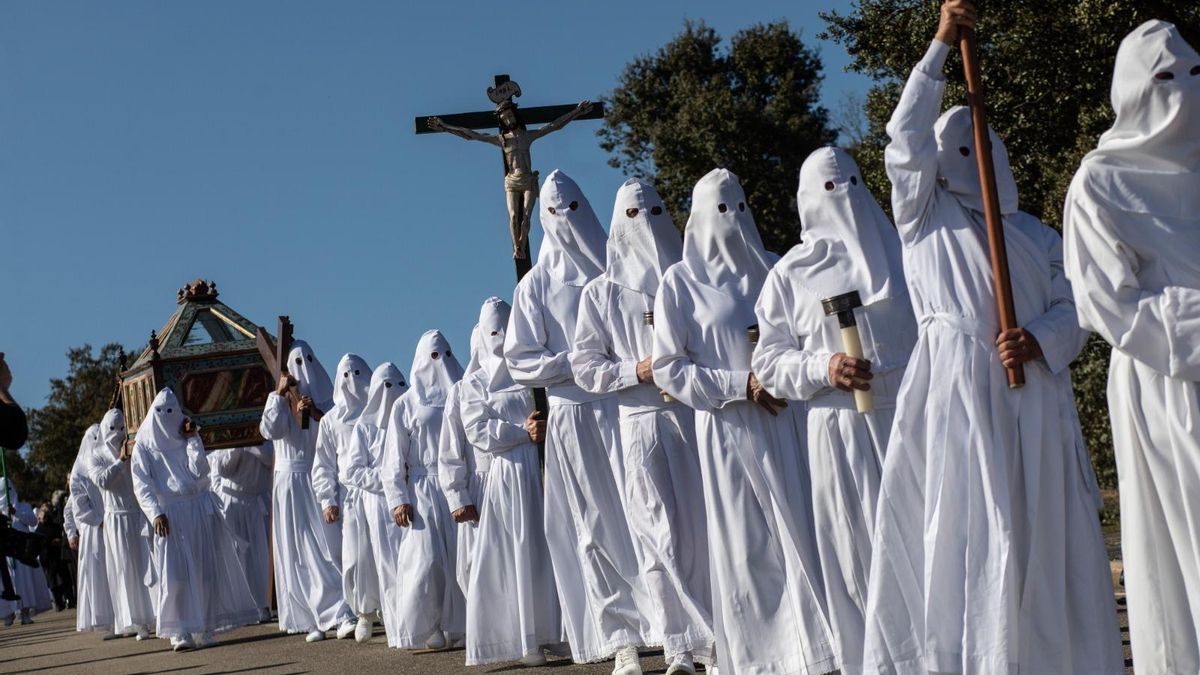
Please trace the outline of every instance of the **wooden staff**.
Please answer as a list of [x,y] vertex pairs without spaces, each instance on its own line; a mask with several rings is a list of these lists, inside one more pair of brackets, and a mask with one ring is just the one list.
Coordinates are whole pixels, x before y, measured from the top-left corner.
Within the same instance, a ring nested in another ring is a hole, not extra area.
[[[984,89],[973,30],[966,27],[960,27],[960,44],[968,93],[969,108],[971,113],[978,170],[998,313],[1001,331],[1018,328],[1016,319],[1001,211],[984,99]],[[1025,382],[1023,365],[1019,364],[1007,369],[1009,388],[1020,388]]]

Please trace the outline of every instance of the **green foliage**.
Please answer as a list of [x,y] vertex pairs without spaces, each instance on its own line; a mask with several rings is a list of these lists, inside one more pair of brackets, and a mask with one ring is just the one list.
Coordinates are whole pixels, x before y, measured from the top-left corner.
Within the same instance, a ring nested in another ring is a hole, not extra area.
[[599,133],[602,148],[613,154],[610,165],[653,181],[679,226],[686,222],[691,190],[697,180],[716,166],[726,168],[739,175],[767,249],[783,252],[798,241],[798,225],[793,196],[800,164],[811,151],[834,140],[827,111],[818,104],[822,66],[819,58],[784,21],[756,25],[734,35],[726,48],[714,30],[701,22],[686,22],[683,32],[653,54],[636,59],[628,65],[607,101],[610,110]]
[[30,430],[24,480],[17,480],[23,499],[32,503],[49,498],[53,490],[64,487],[78,451],[82,437],[89,426],[100,421],[107,410],[120,368],[120,359],[124,352],[120,344],[112,343],[103,346],[96,355],[89,344],[68,350],[69,371],[65,379],[51,379],[51,390],[46,406],[30,411],[29,421]]
[[[1037,0],[991,0],[980,3],[981,17],[977,33],[990,123],[1007,145],[1019,187],[1022,208],[1058,228],[1066,191],[1080,160],[1112,122],[1109,94],[1114,57],[1121,38],[1142,22],[1157,17],[1177,24],[1192,44],[1200,44],[1200,4],[1192,0],[1079,0],[1073,3],[1048,3]],[[855,152],[867,182],[883,204],[890,203],[890,190],[881,159],[887,138],[884,130],[907,75],[925,52],[935,32],[940,4],[937,0],[861,0],[849,14],[827,13],[825,38],[840,42],[852,56],[851,70],[867,74],[877,82],[866,99],[866,132]],[[1078,407],[1101,486],[1117,486],[1105,392],[1109,347],[1094,337],[1073,367]],[[947,106],[966,101],[961,61],[956,54],[947,65]]]

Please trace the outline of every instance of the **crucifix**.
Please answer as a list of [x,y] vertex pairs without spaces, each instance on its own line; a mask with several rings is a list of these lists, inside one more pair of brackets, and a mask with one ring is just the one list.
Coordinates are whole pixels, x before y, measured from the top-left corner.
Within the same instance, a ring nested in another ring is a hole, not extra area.
[[[518,281],[531,266],[528,238],[532,213],[538,192],[538,172],[533,170],[530,150],[534,141],[561,129],[575,119],[603,119],[603,105],[585,100],[575,105],[558,105],[523,108],[519,110],[514,99],[522,94],[519,84],[507,75],[495,75],[495,86],[487,88],[487,96],[497,107],[492,111],[417,117],[415,123],[417,134],[445,132],[467,139],[498,146],[502,152],[504,171],[504,187]],[[482,133],[476,130],[498,128],[498,134]],[[531,130],[526,127],[532,124],[544,125]]]
[[[520,85],[506,74],[494,76],[494,87],[487,87],[487,95],[496,107],[493,111],[487,111],[416,117],[415,124],[417,134],[447,132],[465,139],[488,143],[501,148],[504,168],[504,185],[512,244],[512,251],[518,282],[532,267],[529,246],[529,237],[531,218],[539,189],[538,172],[533,170],[530,150],[534,141],[559,130],[575,119],[603,119],[603,104],[584,100],[575,105],[557,105],[519,108],[513,99],[522,95]],[[536,388],[532,391],[536,409],[544,419],[548,419],[548,406],[544,388]],[[539,454],[544,466],[544,444],[539,444]],[[498,129],[498,134],[481,133],[477,130]],[[532,124],[544,125],[532,130],[526,127]]]

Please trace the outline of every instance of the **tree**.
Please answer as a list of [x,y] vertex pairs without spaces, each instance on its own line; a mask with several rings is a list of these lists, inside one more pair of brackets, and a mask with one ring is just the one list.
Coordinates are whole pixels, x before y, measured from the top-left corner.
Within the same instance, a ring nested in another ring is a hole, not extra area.
[[124,351],[120,344],[112,343],[103,346],[95,356],[90,344],[68,350],[69,371],[65,379],[50,380],[51,390],[46,406],[29,411],[30,429],[25,484],[20,484],[22,496],[30,502],[49,497],[53,490],[63,488],[76,457],[83,436],[89,426],[100,421],[108,408]]
[[[1062,5],[1031,0],[991,0],[982,4],[977,35],[987,95],[989,122],[1007,145],[1020,192],[1021,208],[1059,228],[1066,191],[1083,155],[1095,146],[1100,134],[1113,123],[1109,95],[1113,63],[1120,40],[1138,24],[1155,17],[1176,23],[1192,44],[1200,44],[1200,5],[1193,0],[1080,0]],[[876,83],[867,96],[868,129],[856,152],[865,179],[883,204],[889,203],[889,186],[881,160],[887,140],[885,126],[909,72],[927,49],[937,24],[940,3],[936,0],[861,0],[849,14],[823,13],[828,28],[822,37],[842,43],[853,58],[850,69],[871,76]],[[1077,399],[1089,447],[1102,486],[1117,487],[1105,393],[1109,348],[1095,336],[1073,366]],[[961,60],[956,54],[946,67],[948,105],[966,101]]]
[[822,72],[821,60],[784,21],[757,25],[736,33],[725,48],[716,32],[702,22],[686,22],[681,33],[652,55],[636,58],[624,69],[617,87],[606,100],[610,110],[599,133],[612,166],[653,181],[680,228],[686,222],[691,192],[696,181],[713,168],[724,167],[739,175],[766,247],[781,253],[798,241],[798,220],[793,203],[799,166],[811,151],[837,138],[829,125],[827,111],[818,104]]

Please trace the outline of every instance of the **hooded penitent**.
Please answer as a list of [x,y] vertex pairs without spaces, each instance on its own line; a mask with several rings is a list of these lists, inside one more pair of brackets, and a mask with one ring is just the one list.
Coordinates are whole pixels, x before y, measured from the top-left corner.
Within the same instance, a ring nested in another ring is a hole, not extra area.
[[386,428],[392,404],[404,393],[408,390],[409,386],[402,372],[392,362],[384,362],[375,368],[371,375],[368,393],[365,405],[359,418],[360,421],[374,426],[381,429]]
[[308,344],[302,340],[294,340],[288,358],[287,366],[289,373],[298,381],[298,388],[302,396],[309,396],[322,411],[328,411],[333,405],[334,388],[328,374],[323,367]]
[[371,370],[364,359],[354,353],[347,353],[340,360],[336,371],[333,397],[334,407],[332,412],[340,421],[348,423],[354,421],[362,411],[366,403],[371,375]]
[[508,302],[496,297],[491,297],[485,301],[481,307],[478,324],[478,332],[480,344],[479,368],[487,374],[488,391],[497,392],[519,387],[513,380],[504,357],[504,345],[511,308]]
[[805,161],[800,171],[797,202],[802,228],[802,243],[784,259],[787,277],[821,299],[852,291],[858,291],[865,306],[904,292],[901,244],[896,230],[863,183],[859,167],[844,150],[830,147],[816,150]]
[[540,218],[544,233],[537,264],[549,270],[552,277],[567,285],[582,286],[603,271],[605,264],[605,234],[590,204],[577,184],[564,172],[555,169],[546,179],[540,193]]
[[713,169],[694,186],[691,213],[685,230],[683,250],[683,264],[695,279],[710,286],[734,291],[741,295],[757,292],[772,264],[765,250],[737,176],[725,169]]
[[173,391],[169,388],[163,388],[156,396],[146,416],[139,426],[136,436],[136,443],[144,449],[165,454],[174,451],[183,451],[188,439],[182,433],[182,425],[186,417]]
[[652,185],[640,179],[632,178],[625,182],[617,192],[607,246],[607,267],[604,274],[612,283],[654,297],[664,271],[682,258],[682,243],[681,238],[660,196]]
[[[964,106],[957,106],[948,110],[937,120],[934,130],[936,140],[939,181],[967,209],[982,213],[983,209],[972,121],[969,109]],[[1005,145],[996,133],[989,128],[1001,214],[1008,215],[1018,211],[1018,192]]]
[[411,390],[424,406],[443,407],[452,385],[463,377],[463,370],[444,335],[438,329],[426,332],[419,340],[413,362],[411,373]]
[[122,410],[114,408],[109,410],[104,416],[100,424],[100,435],[104,446],[113,457],[119,457],[121,446],[126,437],[125,419]]

